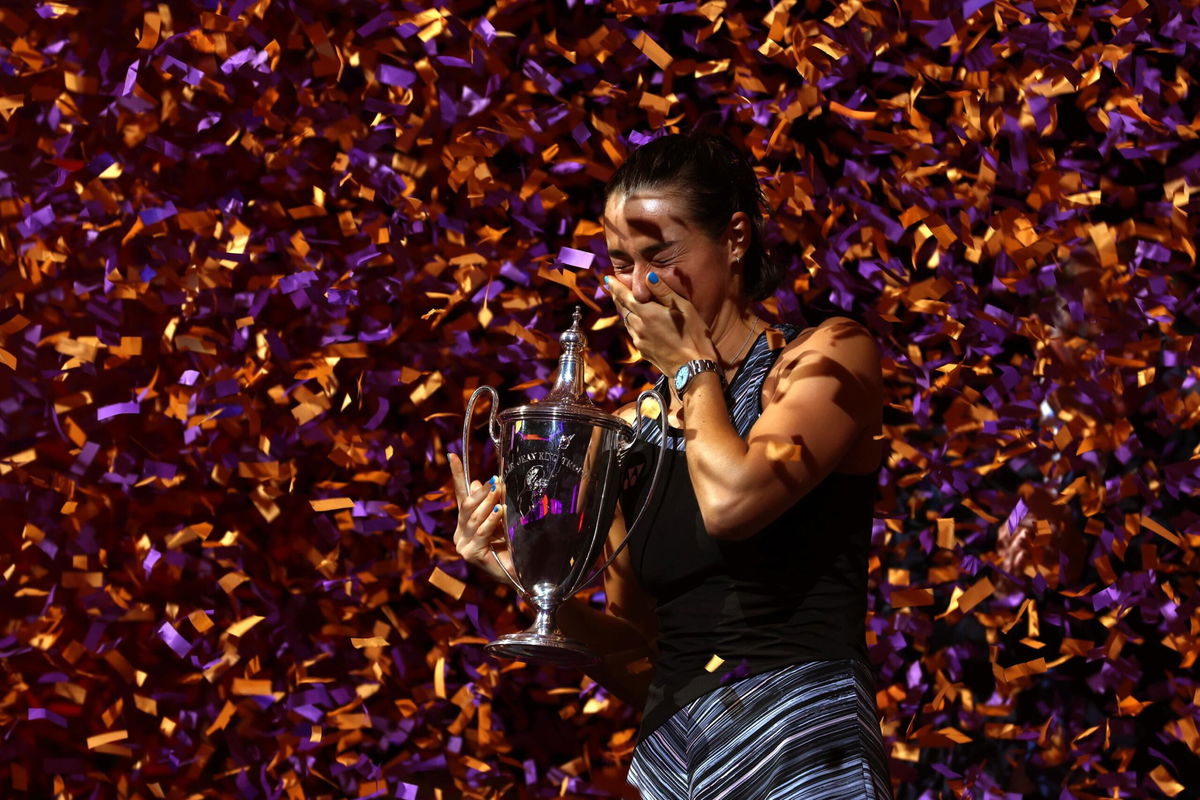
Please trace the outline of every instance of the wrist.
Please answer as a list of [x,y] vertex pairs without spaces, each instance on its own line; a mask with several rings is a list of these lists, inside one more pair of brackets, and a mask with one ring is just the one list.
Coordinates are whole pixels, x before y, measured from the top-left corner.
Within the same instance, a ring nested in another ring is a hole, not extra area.
[[698,382],[709,380],[708,375],[712,374],[712,380],[716,381],[723,391],[725,384],[725,377],[716,359],[708,359],[702,358],[688,361],[680,365],[670,377],[670,384],[676,396],[683,400],[687,394],[691,393]]
[[669,363],[668,370],[664,372],[668,380],[673,380],[679,369],[690,362],[708,360],[714,361],[719,364],[720,360],[715,350],[711,348],[695,348],[677,352]]

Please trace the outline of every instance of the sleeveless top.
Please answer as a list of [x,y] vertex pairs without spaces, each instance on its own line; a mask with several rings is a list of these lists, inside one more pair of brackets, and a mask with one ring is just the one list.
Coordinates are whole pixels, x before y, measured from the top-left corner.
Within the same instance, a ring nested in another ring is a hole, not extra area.
[[[655,499],[628,542],[633,568],[643,589],[654,598],[658,629],[658,650],[639,735],[643,739],[685,705],[733,679],[807,661],[854,659],[866,663],[865,627],[868,554],[878,471],[861,475],[832,473],[764,529],[741,541],[721,541],[706,532],[688,472],[683,431],[671,427],[662,475]],[[744,438],[762,412],[761,386],[783,347],[774,350],[765,331],[758,338],[726,390],[726,399],[735,429]],[[621,505],[628,521],[644,503],[660,442],[659,421],[644,419],[627,459]],[[776,325],[785,340],[790,342],[801,330],[791,325]],[[666,377],[656,387],[667,396]]]

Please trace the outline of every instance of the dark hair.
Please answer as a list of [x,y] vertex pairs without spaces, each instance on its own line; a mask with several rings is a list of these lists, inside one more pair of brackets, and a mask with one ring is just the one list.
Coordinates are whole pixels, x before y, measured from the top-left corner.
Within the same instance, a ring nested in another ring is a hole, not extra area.
[[749,244],[743,259],[743,291],[748,299],[756,301],[769,297],[781,283],[784,272],[768,253],[764,240],[765,216],[772,213],[751,163],[729,139],[717,134],[695,132],[688,134],[670,134],[655,139],[636,150],[620,165],[606,186],[605,199],[643,189],[668,186],[677,187],[689,205],[690,217],[714,239],[724,231],[734,213],[744,212],[750,221]]

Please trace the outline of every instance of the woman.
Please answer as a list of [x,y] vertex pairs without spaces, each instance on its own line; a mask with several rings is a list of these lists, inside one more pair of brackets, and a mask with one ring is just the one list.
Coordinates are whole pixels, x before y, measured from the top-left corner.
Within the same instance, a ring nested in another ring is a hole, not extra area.
[[[602,613],[575,599],[561,608],[559,626],[603,655],[604,663],[588,674],[616,694],[645,707],[629,778],[646,800],[690,798],[890,798],[890,792],[865,651],[866,573],[874,491],[881,452],[882,377],[877,348],[863,327],[839,317],[806,330],[765,322],[753,304],[771,294],[781,277],[762,244],[765,202],[752,168],[728,140],[714,135],[668,135],[642,146],[617,170],[607,187],[604,226],[613,274],[604,280],[633,343],[662,374],[658,389],[669,397],[670,449],[654,514],[605,574],[606,609]],[[502,580],[487,548],[500,537],[501,488],[494,481],[462,489],[461,462],[451,457],[460,507],[455,543],[462,557]],[[629,460],[628,508],[639,507],[658,441],[657,423],[646,423]],[[619,518],[608,541],[620,542],[625,523]]]

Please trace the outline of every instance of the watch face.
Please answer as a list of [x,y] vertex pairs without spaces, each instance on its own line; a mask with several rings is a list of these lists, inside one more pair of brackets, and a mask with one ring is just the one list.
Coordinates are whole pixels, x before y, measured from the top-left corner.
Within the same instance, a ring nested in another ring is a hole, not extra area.
[[677,392],[682,390],[686,384],[689,376],[690,371],[687,365],[684,365],[676,371],[674,379],[674,385]]

